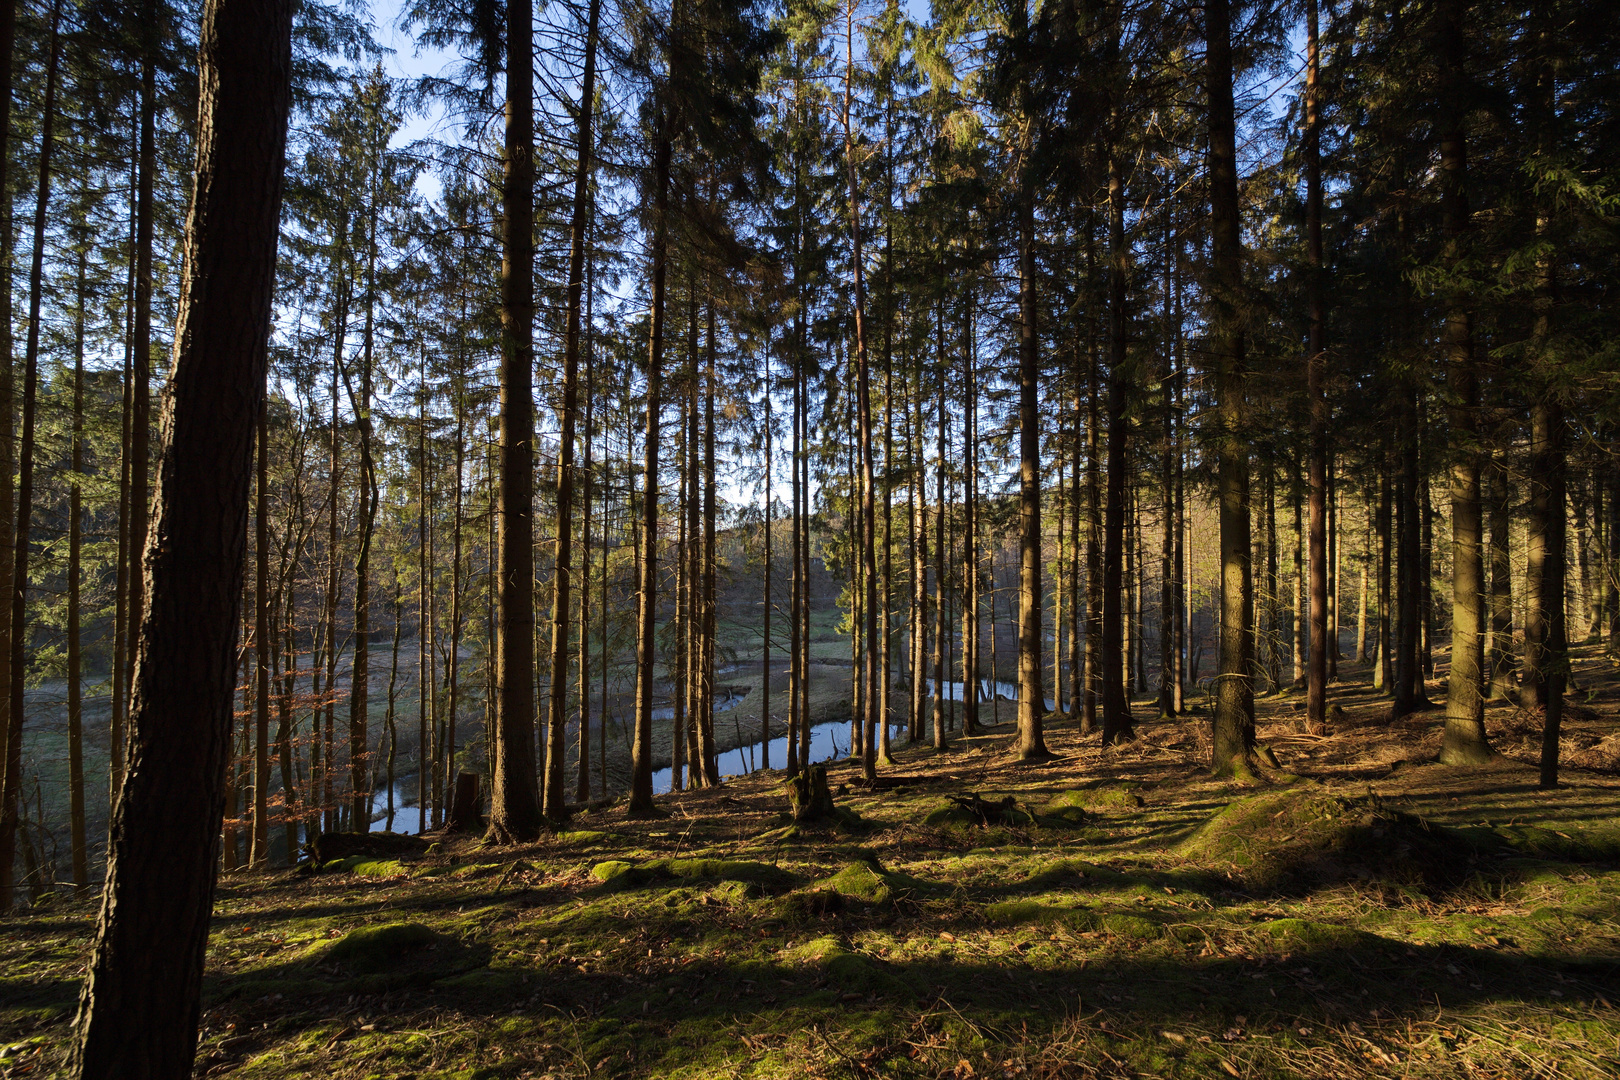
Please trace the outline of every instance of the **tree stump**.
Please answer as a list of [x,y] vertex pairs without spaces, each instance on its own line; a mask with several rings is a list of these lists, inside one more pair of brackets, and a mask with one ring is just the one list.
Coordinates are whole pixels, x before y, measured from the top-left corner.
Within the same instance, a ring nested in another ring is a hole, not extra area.
[[835,809],[824,766],[814,765],[786,781],[784,785],[792,810],[794,822],[805,822],[835,817]]
[[445,830],[452,832],[471,832],[484,830],[484,821],[481,806],[480,774],[465,771],[458,774],[455,786],[451,812]]

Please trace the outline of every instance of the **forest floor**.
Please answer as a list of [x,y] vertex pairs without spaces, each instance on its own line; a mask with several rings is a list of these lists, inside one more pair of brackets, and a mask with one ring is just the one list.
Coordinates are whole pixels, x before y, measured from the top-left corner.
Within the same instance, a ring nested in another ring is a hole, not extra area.
[[[659,800],[665,817],[631,820],[621,804],[579,815],[568,830],[521,849],[450,838],[405,856],[359,855],[311,872],[229,874],[221,883],[208,962],[198,1075],[243,1077],[554,1077],[1615,1077],[1620,1066],[1620,671],[1582,649],[1565,737],[1563,784],[1551,792],[1535,787],[1536,719],[1500,702],[1487,713],[1499,760],[1468,770],[1435,765],[1441,713],[1421,712],[1393,725],[1361,668],[1348,665],[1332,699],[1344,710],[1323,738],[1299,733],[1298,694],[1261,698],[1259,735],[1282,766],[1260,784],[1213,780],[1207,774],[1207,717],[1138,721],[1136,743],[1107,751],[1065,719],[1048,723],[1049,763],[1013,765],[1010,722],[979,737],[954,737],[949,752],[903,749],[872,791],[848,763],[829,768],[839,805],[859,814],[833,827],[787,826],[780,773]],[[0,1077],[48,1076],[61,1065],[95,909],[90,898],[58,898],[0,922]],[[988,824],[948,798],[982,794]]]

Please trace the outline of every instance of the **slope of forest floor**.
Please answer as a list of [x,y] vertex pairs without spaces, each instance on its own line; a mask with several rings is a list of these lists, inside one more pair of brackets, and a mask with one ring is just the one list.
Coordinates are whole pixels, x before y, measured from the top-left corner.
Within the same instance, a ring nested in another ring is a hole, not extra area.
[[[1281,764],[1263,785],[1212,781],[1205,766],[1207,717],[1139,721],[1137,743],[1106,751],[1061,718],[1048,726],[1051,763],[1010,764],[1011,723],[935,751],[906,748],[870,791],[849,763],[829,768],[839,805],[859,814],[833,827],[788,826],[779,772],[660,800],[666,817],[631,820],[621,804],[579,815],[568,830],[527,848],[494,848],[456,837],[407,855],[355,855],[317,874],[282,871],[230,875],[221,882],[209,960],[198,1075],[243,1077],[909,1077],[1607,1077],[1620,1074],[1620,677],[1588,649],[1580,656],[1565,737],[1565,784],[1550,793],[1535,788],[1536,718],[1499,702],[1488,713],[1500,760],[1471,770],[1434,765],[1441,713],[1422,712],[1393,725],[1359,667],[1346,667],[1329,735],[1301,735],[1297,694],[1262,698],[1259,735]],[[0,922],[0,1077],[47,1076],[60,1066],[96,908],[92,898],[56,900]]]

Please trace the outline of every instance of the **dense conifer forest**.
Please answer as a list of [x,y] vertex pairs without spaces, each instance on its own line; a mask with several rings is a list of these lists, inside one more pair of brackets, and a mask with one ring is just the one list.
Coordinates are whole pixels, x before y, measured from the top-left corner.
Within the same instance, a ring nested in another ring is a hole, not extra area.
[[682,1077],[1615,1076],[1620,1049],[1620,321],[1620,8],[1587,0],[1204,0],[1192,5],[1109,0],[558,0],[4,0],[0,157],[0,983],[0,1076]]

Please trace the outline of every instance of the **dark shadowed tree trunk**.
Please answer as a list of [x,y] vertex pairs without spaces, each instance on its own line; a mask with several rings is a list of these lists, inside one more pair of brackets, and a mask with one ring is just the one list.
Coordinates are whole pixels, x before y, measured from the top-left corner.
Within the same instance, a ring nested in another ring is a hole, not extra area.
[[69,547],[67,571],[67,618],[66,635],[70,821],[72,879],[75,886],[83,890],[89,879],[85,816],[82,711],[81,593],[82,507],[81,479],[84,471],[84,370],[87,237],[77,237],[74,319],[74,354],[70,458],[72,470],[69,493]]
[[[652,168],[651,277],[642,514],[638,574],[635,713],[632,749],[632,779],[629,806],[631,813],[649,813],[654,809],[652,785],[652,700],[654,692],[657,602],[657,570],[660,426],[659,413],[662,406],[665,303],[669,225],[669,194],[672,146],[680,122],[674,96],[666,87],[653,154]],[[679,41],[671,46],[668,83],[676,82]],[[680,4],[671,11],[671,37],[679,37]]]
[[[549,716],[543,808],[546,817],[556,821],[565,815],[564,746],[567,688],[569,678],[568,651],[571,617],[575,415],[578,409],[578,376],[585,255],[596,69],[596,53],[600,0],[590,0],[578,125],[566,301],[556,508],[556,540],[553,594]],[[581,733],[588,731],[588,707],[581,693]],[[586,636],[583,613],[580,620],[580,637]]]
[[1255,742],[1252,675],[1253,643],[1253,598],[1249,484],[1248,433],[1245,428],[1245,336],[1241,298],[1243,254],[1237,184],[1235,122],[1229,0],[1208,0],[1205,7],[1207,93],[1209,104],[1208,164],[1211,211],[1211,288],[1214,317],[1209,341],[1215,373],[1219,436],[1217,454],[1221,581],[1220,629],[1213,758],[1214,773],[1241,776],[1252,774]]
[[1124,233],[1124,183],[1116,150],[1111,146],[1108,151],[1109,317],[1109,366],[1107,400],[1107,486],[1102,559],[1102,617],[1100,649],[1102,700],[1101,728],[1103,745],[1130,741],[1135,738],[1126,679],[1124,647],[1125,621],[1131,615],[1121,607],[1125,592],[1124,570],[1128,473],[1129,421],[1126,413],[1128,372],[1128,322],[1125,308],[1127,276],[1130,268]]
[[534,669],[533,463],[534,459],[533,355],[534,159],[532,0],[507,0],[507,90],[503,187],[501,303],[500,462],[497,583],[499,602],[497,696],[490,761],[492,788],[489,836],[498,842],[520,842],[536,838],[543,825],[536,775]]
[[193,202],[187,229],[184,279],[166,407],[155,519],[145,561],[148,599],[137,648],[129,771],[113,811],[106,884],[95,942],[80,1000],[71,1072],[81,1078],[189,1077],[197,1040],[202,976],[217,869],[229,754],[239,608],[242,598],[253,444],[265,383],[291,73],[291,3],[286,0],[211,0],[204,12],[199,39],[199,104]]
[[12,562],[13,576],[9,610],[10,634],[10,673],[8,722],[3,777],[0,781],[0,914],[9,912],[12,905],[12,874],[19,824],[27,651],[26,622],[26,599],[30,584],[30,535],[34,495],[33,486],[44,256],[54,143],[55,104],[59,71],[61,0],[55,0],[52,10],[38,162],[29,290],[29,327],[25,349],[21,436],[18,450],[17,493]]
[[1511,493],[1505,467],[1498,456],[1494,456],[1487,467],[1490,531],[1489,541],[1490,593],[1489,698],[1510,700],[1515,694],[1516,656],[1513,640],[1512,564],[1510,539],[1511,523]]
[[[9,598],[12,588],[12,531],[14,524],[13,482],[14,448],[13,304],[11,287],[0,290],[0,598]],[[9,912],[9,893],[14,857],[14,824],[8,824],[9,797],[5,793],[11,781],[12,744],[16,742],[20,760],[20,725],[14,735],[10,706],[12,670],[11,665],[10,622],[7,612],[0,612],[0,800],[0,851],[4,851],[4,862],[0,866],[0,912]],[[0,3],[0,109],[0,273],[10,285],[13,250],[11,188],[9,182],[9,159],[13,53],[17,2]],[[115,677],[111,748],[111,768],[114,790],[121,770],[120,678]],[[127,523],[126,503],[120,505],[120,529]],[[119,568],[122,573],[126,565],[121,550]],[[121,484],[121,492],[127,496],[127,485]],[[121,588],[120,601],[126,596]]]
[[[267,865],[269,859],[268,790],[270,771],[269,748],[269,705],[271,681],[270,571],[269,564],[268,424],[267,399],[261,406],[256,423],[256,474],[254,631],[255,677],[255,735],[253,828],[250,862],[255,867]],[[287,784],[286,804],[291,807],[291,787]]]

